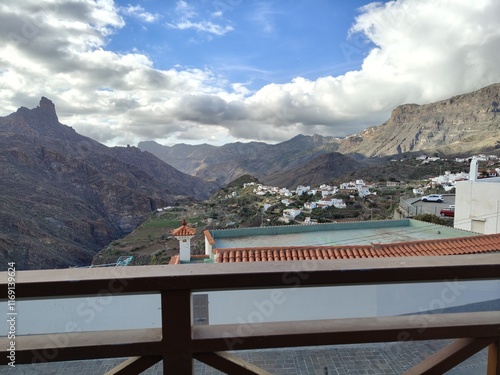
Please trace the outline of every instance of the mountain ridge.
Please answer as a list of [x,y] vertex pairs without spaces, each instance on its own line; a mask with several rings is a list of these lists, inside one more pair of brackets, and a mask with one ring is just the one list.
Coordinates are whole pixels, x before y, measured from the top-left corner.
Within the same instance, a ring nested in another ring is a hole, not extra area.
[[[151,141],[138,143],[140,149],[151,152],[161,159],[186,173],[223,184],[228,183],[241,175],[250,174],[262,181],[280,182],[284,185],[288,184],[290,179],[281,172],[286,169],[301,171],[301,166],[325,154],[337,152],[359,161],[366,158],[380,158],[411,153],[436,153],[444,155],[463,155],[495,149],[500,143],[500,82],[475,91],[428,104],[406,104],[396,107],[387,121],[380,125],[369,127],[358,133],[344,138],[335,137],[298,135],[286,141],[273,145],[260,142],[243,143],[239,142],[226,144],[222,146],[202,145],[163,146]],[[282,175],[282,180],[276,177]],[[177,153],[182,149],[184,153]]]
[[412,104],[405,104],[397,107],[393,110],[389,119],[381,125],[370,127],[355,135],[346,138],[340,145],[338,151],[345,154],[358,153],[366,157],[374,157],[396,155],[412,152],[436,152],[444,154],[471,153],[487,149],[494,149],[500,138],[498,131],[500,127],[500,83],[496,83],[469,93],[454,96],[448,99],[422,105]]
[[312,136],[306,136],[300,134],[286,141],[276,144],[269,144],[262,142],[240,143],[242,142],[229,143],[222,146],[213,146],[205,144],[199,146],[193,145],[181,145],[183,153],[177,153],[180,148],[175,146],[163,146],[153,141],[141,142],[137,145],[141,150],[151,152],[167,163],[186,173],[197,176],[206,180],[214,180],[221,184],[226,184],[243,175],[249,174],[259,178],[276,173],[286,168],[297,167],[317,157],[338,150],[338,138],[318,135]]
[[59,122],[54,104],[43,96],[38,107],[31,109],[22,107],[12,114],[0,118],[0,175],[2,187],[0,194],[0,257],[4,265],[13,260],[20,269],[56,268],[89,264],[96,252],[113,240],[120,238],[134,229],[156,208],[197,199],[207,199],[219,186],[182,173],[151,154],[134,147],[120,147],[110,148],[78,133],[74,129]]

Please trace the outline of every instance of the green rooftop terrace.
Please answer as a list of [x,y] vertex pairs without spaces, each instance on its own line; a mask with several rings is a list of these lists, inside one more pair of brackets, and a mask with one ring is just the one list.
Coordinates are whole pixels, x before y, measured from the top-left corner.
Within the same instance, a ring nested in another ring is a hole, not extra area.
[[300,246],[313,245],[324,246],[347,245],[364,245],[372,243],[390,243],[474,236],[476,233],[466,231],[411,219],[397,220],[371,221],[286,226],[217,230],[211,230],[210,232],[215,242],[213,248],[240,248],[287,246]]

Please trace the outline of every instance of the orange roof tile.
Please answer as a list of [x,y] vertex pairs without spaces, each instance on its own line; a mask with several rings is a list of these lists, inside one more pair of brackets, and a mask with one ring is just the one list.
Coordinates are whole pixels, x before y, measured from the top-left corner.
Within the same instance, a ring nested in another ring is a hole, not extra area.
[[[168,264],[170,265],[174,265],[181,264],[180,257],[179,255],[176,255],[172,256]],[[190,258],[192,260],[208,259],[211,258],[207,255],[203,254],[199,255],[191,255]]]
[[213,250],[216,262],[243,262],[278,261],[315,259],[342,259],[423,256],[434,256],[500,252],[500,233],[490,235],[481,235],[469,237],[446,239],[380,244],[333,246],[298,246],[276,247],[244,248],[226,248]]
[[180,262],[180,258],[179,255],[174,255],[176,256],[172,256],[168,264],[170,265],[174,265],[182,263]]
[[205,237],[208,241],[210,245],[214,245],[215,243],[215,241],[212,236],[209,230],[206,230],[202,233],[204,233]]
[[185,219],[183,219],[182,226],[173,230],[172,233],[173,236],[194,236],[196,233],[196,229],[194,228],[188,227]]

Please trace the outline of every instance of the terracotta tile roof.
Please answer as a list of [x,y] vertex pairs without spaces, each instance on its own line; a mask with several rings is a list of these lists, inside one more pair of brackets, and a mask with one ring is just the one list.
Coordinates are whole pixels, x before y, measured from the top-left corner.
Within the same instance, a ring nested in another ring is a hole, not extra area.
[[194,236],[196,233],[196,229],[194,228],[188,227],[186,222],[185,219],[183,219],[182,226],[173,230],[172,233],[173,236]]
[[215,243],[215,241],[212,236],[209,230],[206,230],[202,233],[204,233],[205,237],[209,243],[210,245],[214,245]]
[[215,262],[245,262],[278,261],[317,259],[343,259],[397,257],[454,255],[496,252],[500,252],[500,234],[494,234],[459,238],[380,244],[339,246],[303,246],[244,248],[236,248],[214,249]]
[[174,255],[176,256],[172,256],[168,264],[171,265],[181,264],[179,255]]
[[[173,256],[172,256],[168,264],[171,265],[181,264],[180,257],[179,255],[175,255]],[[199,255],[191,255],[191,260],[198,260],[209,259],[211,258],[207,255],[203,254]]]

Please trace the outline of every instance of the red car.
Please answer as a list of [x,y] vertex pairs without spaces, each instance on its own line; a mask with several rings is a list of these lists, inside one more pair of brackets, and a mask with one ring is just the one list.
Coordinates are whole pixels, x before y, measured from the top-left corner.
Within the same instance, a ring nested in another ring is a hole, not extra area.
[[455,209],[454,207],[447,207],[449,208],[444,208],[440,210],[440,215],[444,217],[444,216],[453,217],[454,217]]

